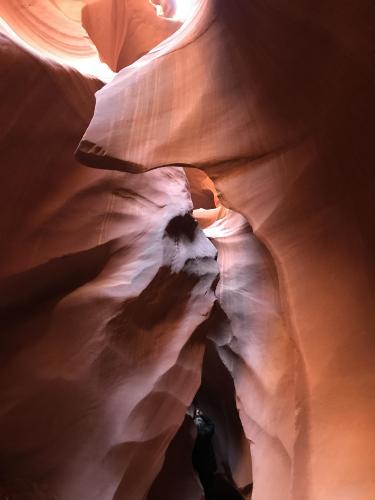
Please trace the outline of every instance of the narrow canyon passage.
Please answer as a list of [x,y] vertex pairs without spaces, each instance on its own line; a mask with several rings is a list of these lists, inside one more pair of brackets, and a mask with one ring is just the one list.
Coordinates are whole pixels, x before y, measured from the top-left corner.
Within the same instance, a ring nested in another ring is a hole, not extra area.
[[218,500],[328,500],[374,500],[375,494],[374,256],[375,252],[374,157],[375,74],[374,67],[375,1],[250,0],[2,0],[0,10],[0,500],[203,500],[203,488]]
[[[194,405],[198,406],[214,423],[215,431],[213,444],[218,468],[216,482],[216,494],[212,497],[216,500],[251,499],[252,481],[251,460],[249,443],[245,437],[236,406],[236,397],[232,378],[220,359],[213,341],[207,341],[203,363],[202,380],[201,385],[194,399]],[[173,500],[196,500],[203,498],[197,475],[192,466],[192,456],[196,432],[191,415],[186,415],[183,424],[172,441],[167,451],[164,465],[153,485],[148,495],[148,500],[159,500],[164,497]]]
[[[294,424],[295,392],[294,372],[297,356],[295,348],[286,331],[281,311],[277,276],[272,259],[265,248],[257,239],[244,217],[222,206],[213,183],[204,172],[196,169],[185,168],[193,203],[193,214],[199,225],[217,249],[220,274],[215,291],[217,302],[211,313],[214,319],[208,331],[202,376],[202,384],[194,400],[195,404],[212,419],[218,430],[215,440],[220,473],[234,485],[243,498],[250,498],[254,483],[254,492],[261,491],[270,486],[269,471],[272,470],[273,482],[282,488],[287,488],[291,475],[291,457],[293,453],[289,443],[295,432]],[[194,499],[197,491],[197,480],[192,468],[191,459],[193,425],[187,416],[184,423],[168,449],[165,465],[150,491],[151,498],[157,499],[164,487],[168,489],[172,498]],[[182,480],[177,482],[186,485],[186,494],[168,479],[175,476]],[[280,411],[284,413],[282,430],[280,428]],[[184,457],[180,464],[176,457],[183,452]],[[302,377],[297,384],[304,384]]]
[[[303,376],[295,382],[295,373],[299,357],[294,345],[287,331],[281,307],[279,284],[274,262],[268,251],[253,233],[246,219],[241,215],[222,206],[213,183],[203,171],[187,168],[186,171],[194,205],[194,216],[206,235],[217,249],[220,277],[215,292],[222,315],[217,327],[208,335],[231,377],[235,392],[236,404],[249,446],[252,450],[252,465],[254,480],[254,493],[269,488],[270,481],[269,474],[272,469],[272,481],[280,490],[287,489],[292,476],[291,461],[294,452],[290,445],[295,432],[295,411],[296,391],[303,391]],[[280,426],[280,413],[283,413],[283,425]]]
[[[217,468],[215,475],[215,490],[211,500],[250,499],[253,486],[250,443],[245,435],[236,405],[237,398],[232,376],[219,355],[221,347],[216,342],[225,328],[230,329],[230,322],[217,301],[210,314],[210,320],[204,330],[205,346],[200,387],[194,398],[181,427],[169,446],[163,467],[147,496],[148,500],[157,500],[165,496],[173,500],[195,500],[202,497],[202,488],[199,482],[197,471],[194,471],[192,460],[193,450],[197,432],[192,419],[194,408],[198,408],[214,423],[215,429],[213,447],[216,458]],[[189,189],[193,203],[193,214],[201,228],[205,227],[208,231],[216,218],[225,215],[225,210],[220,204],[214,185],[205,173],[197,169],[185,168]],[[174,226],[177,233],[187,226],[188,222],[181,219]],[[202,457],[204,461],[208,457]]]

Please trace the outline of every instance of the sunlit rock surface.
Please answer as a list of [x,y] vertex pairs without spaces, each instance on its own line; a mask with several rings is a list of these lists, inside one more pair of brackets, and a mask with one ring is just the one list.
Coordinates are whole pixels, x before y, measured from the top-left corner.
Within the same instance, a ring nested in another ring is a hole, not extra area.
[[[0,31],[2,19],[6,22],[8,27],[24,41],[36,50],[61,62],[74,66],[84,73],[94,74],[110,80],[111,72],[101,61],[109,66],[114,72],[133,62],[157,45],[180,27],[181,22],[156,15],[156,8],[147,0],[1,0],[0,5]],[[173,5],[163,1],[166,16],[173,13]]]
[[156,16],[155,9],[148,0],[97,0],[93,2],[87,2],[82,11],[82,23],[98,49],[101,58],[113,71],[117,71],[130,64],[148,52],[173,33],[181,26],[180,22]]
[[[198,500],[202,494],[189,460],[194,438],[186,410],[195,396],[217,424],[217,450],[221,468],[247,499],[254,479],[254,500],[370,500],[375,497],[374,369],[373,365],[375,217],[373,207],[374,68],[373,51],[375,17],[373,0],[355,2],[333,0],[322,5],[310,0],[236,0],[199,0],[194,19],[175,33],[180,24],[157,17],[149,1],[85,0],[1,0],[0,15],[21,39],[43,53],[75,65],[101,57],[115,71],[125,67],[111,84],[99,90],[95,114],[76,155],[80,161],[103,170],[85,169],[72,156],[94,112],[94,94],[103,84],[71,69],[29,54],[5,37],[0,38],[1,139],[0,283],[1,311],[0,493],[4,499],[123,500]],[[217,190],[199,170],[185,172],[180,166],[201,167],[211,178]],[[189,214],[193,207],[204,237]],[[219,266],[220,280],[213,294]]]
[[[187,24],[159,48],[119,74],[110,85],[98,92],[96,112],[77,153],[79,159],[94,167],[140,172],[166,165],[181,164],[203,168],[214,181],[223,203],[245,216],[259,242],[249,236],[227,255],[246,252],[245,269],[258,273],[244,282],[245,288],[261,283],[259,305],[236,284],[235,291],[246,309],[230,300],[225,278],[222,292],[235,343],[227,354],[238,390],[239,404],[247,438],[253,442],[254,480],[254,500],[361,500],[375,497],[374,371],[373,366],[375,213],[373,209],[374,177],[372,164],[375,109],[373,51],[375,4],[364,0],[360,7],[350,2],[333,1],[319,6],[311,0],[251,2],[201,1],[194,22]],[[240,274],[232,262],[221,261],[222,274],[228,265],[229,279]],[[249,339],[237,329],[246,316]],[[252,305],[255,309],[254,328],[251,324]],[[262,487],[257,488],[257,473]]]
[[[291,465],[295,435],[295,379],[294,369],[297,357],[294,346],[282,317],[278,289],[277,275],[271,258],[252,232],[244,216],[224,208],[220,218],[205,229],[205,233],[215,245],[218,251],[220,271],[220,279],[216,291],[217,298],[227,318],[222,320],[219,328],[209,334],[216,346],[222,360],[233,378],[237,403],[245,433],[248,440],[247,447],[252,449],[254,485],[254,497],[260,497],[272,488],[276,497],[281,499],[290,486]],[[250,472],[244,470],[242,476],[243,481]],[[242,459],[244,469],[247,460]]]
[[81,12],[85,0],[0,0],[0,15],[20,37],[32,46],[48,53],[55,54],[61,57],[70,57],[84,58],[96,55],[95,45],[88,39],[87,34],[81,24]]
[[206,332],[214,297],[213,288],[218,272],[215,249],[189,214],[192,204],[184,171],[180,168],[167,168],[140,175],[90,169],[78,164],[72,155],[93,113],[95,91],[102,85],[96,80],[87,78],[70,69],[36,58],[5,37],[0,37],[0,54],[2,107],[0,148],[2,153],[0,230],[2,235],[0,251],[1,342],[0,465],[0,496],[5,499],[114,500],[141,500],[146,496],[163,464],[165,452],[182,423],[187,409],[199,387]]

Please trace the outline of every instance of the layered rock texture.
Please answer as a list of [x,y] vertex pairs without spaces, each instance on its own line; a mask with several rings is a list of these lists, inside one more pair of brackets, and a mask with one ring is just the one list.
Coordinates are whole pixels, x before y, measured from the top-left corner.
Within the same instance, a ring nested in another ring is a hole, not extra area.
[[[38,51],[88,72],[108,78],[109,72],[100,67],[99,59],[113,70],[117,71],[139,58],[179,28],[182,23],[176,20],[156,16],[155,7],[147,0],[2,0],[0,4],[0,16],[22,40]],[[166,13],[172,13],[173,7],[170,3],[162,1]]]
[[[163,17],[156,17],[155,8],[148,0],[97,0],[93,2],[87,2],[82,11],[82,23],[98,49],[101,59],[108,64],[113,71],[117,71],[130,64],[144,55],[179,28],[181,23],[177,21]],[[167,5],[165,7],[168,13]]]
[[[249,237],[226,253],[230,286],[222,280],[223,307],[231,323],[235,348],[230,349],[231,368],[236,381],[243,426],[253,445],[254,499],[369,499],[375,495],[375,483],[373,479],[375,437],[372,422],[374,414],[373,326],[374,322],[373,265],[375,226],[372,204],[374,190],[373,153],[374,76],[372,54],[375,15],[373,2],[364,2],[359,9],[350,2],[330,2],[318,8],[315,2],[250,2],[243,0],[233,5],[223,1],[202,1],[193,22],[184,26],[164,44],[136,64],[120,72],[113,82],[98,93],[96,112],[79,148],[78,159],[97,167],[142,172],[165,165],[182,164],[203,168],[214,181],[223,204],[245,215],[258,242]],[[241,302],[228,297],[237,287]],[[235,259],[243,251],[242,266]],[[246,297],[249,286],[254,296]]]
[[[21,38],[46,51],[85,57],[85,50],[95,51],[118,74],[107,86],[68,67],[33,55],[3,35],[0,40],[2,108],[1,117],[1,260],[0,269],[2,345],[0,425],[0,499],[125,500],[200,500],[203,494],[190,462],[195,433],[187,411],[194,400],[216,423],[215,445],[219,471],[245,500],[370,500],[375,497],[374,369],[373,364],[375,216],[372,208],[375,179],[372,166],[375,104],[373,56],[375,9],[373,2],[330,1],[322,6],[310,1],[198,0],[193,17],[178,30],[179,23],[156,16],[149,2],[106,0],[84,2],[39,0],[26,8],[22,1],[1,2],[0,12]],[[59,12],[78,29],[76,42],[71,38],[52,12]],[[55,24],[61,28],[57,42],[52,36]]]
[[192,208],[186,177],[182,169],[163,169],[138,176],[86,168],[75,162],[73,154],[93,111],[94,93],[102,84],[60,66],[37,59],[3,36],[0,43],[1,63],[6,78],[1,78],[1,92],[8,97],[3,107],[1,148],[3,163],[1,189],[1,341],[2,347],[0,428],[2,436],[0,454],[1,469],[0,490],[2,498],[115,499],[143,499],[162,465],[167,447],[184,420],[185,413],[199,387],[206,332],[214,299],[213,285],[218,273],[215,249],[189,214]]

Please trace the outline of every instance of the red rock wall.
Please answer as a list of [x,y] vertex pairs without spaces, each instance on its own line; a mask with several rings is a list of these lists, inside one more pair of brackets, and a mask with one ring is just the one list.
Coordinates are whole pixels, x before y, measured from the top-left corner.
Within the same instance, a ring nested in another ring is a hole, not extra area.
[[[0,430],[1,495],[18,499],[47,497],[71,500],[157,498],[165,489],[180,500],[195,500],[199,490],[191,469],[173,471],[176,448],[190,445],[183,417],[200,384],[202,361],[208,332],[233,380],[245,439],[242,452],[235,448],[225,459],[238,486],[245,486],[249,446],[253,458],[254,500],[371,500],[374,496],[374,383],[373,356],[375,223],[373,213],[374,175],[372,171],[374,96],[373,45],[375,16],[373,2],[330,1],[321,6],[310,0],[288,1],[200,0],[195,19],[132,66],[124,68],[111,83],[98,92],[95,114],[77,152],[78,160],[103,170],[86,169],[73,159],[73,153],[93,114],[94,92],[103,85],[66,67],[30,55],[5,37],[0,37],[1,140],[0,280],[2,348]],[[131,63],[178,28],[178,24],[155,18],[149,3],[102,1],[91,2],[83,9],[83,23],[104,60],[116,71]],[[41,0],[27,6],[15,0],[0,3],[0,13],[23,39],[49,54],[81,60],[96,53],[79,22],[83,3]],[[238,213],[220,208],[207,182],[189,174],[194,201],[212,211],[195,213],[219,252],[220,279],[216,294],[224,314],[219,322],[210,314],[215,297],[212,290],[217,271],[214,248],[186,213],[192,209],[186,176],[176,165],[200,167],[212,178],[222,203]],[[167,478],[176,473],[186,487],[182,494]],[[223,444],[225,425],[219,424],[218,439]]]
[[82,23],[98,50],[102,61],[108,64],[113,71],[118,71],[138,59],[173,33],[180,27],[181,23],[174,20],[155,16],[155,9],[148,0],[97,0],[93,2],[87,2],[82,11]]
[[[181,164],[203,168],[214,181],[223,204],[245,215],[262,247],[252,243],[258,274],[271,273],[269,304],[278,308],[261,330],[253,329],[255,347],[245,364],[233,362],[233,370],[248,371],[249,388],[259,386],[255,400],[252,390],[245,391],[246,379],[240,380],[245,402],[241,411],[246,433],[253,442],[255,500],[285,500],[370,499],[375,495],[374,470],[374,378],[373,361],[374,292],[373,265],[375,230],[372,202],[374,189],[373,156],[374,75],[372,57],[375,13],[373,2],[354,3],[332,1],[320,6],[311,1],[226,2],[204,0],[193,23],[184,27],[161,47],[130,68],[125,69],[99,93],[95,114],[78,151],[78,158],[91,166],[140,172],[166,165]],[[240,350],[251,350],[253,345],[245,343]],[[294,397],[283,391],[284,384]],[[263,420],[259,428],[253,423]]]
[[212,286],[217,275],[216,251],[188,214],[192,206],[183,169],[164,169],[141,175],[89,169],[75,162],[73,153],[93,113],[94,93],[102,84],[70,69],[36,58],[2,35],[0,40],[2,113],[1,118],[1,256],[0,277],[1,347],[0,464],[0,491],[3,498],[36,499],[42,496],[67,500],[143,499],[161,468],[167,448],[183,421],[186,410],[199,386],[206,328],[214,298]]
[[[30,2],[23,0],[2,0],[0,4],[0,31],[2,21],[28,45],[44,55],[77,68],[85,74],[94,74],[107,81],[112,75],[106,64],[115,72],[135,61],[177,30],[182,25],[180,21],[157,16],[155,7],[147,0],[34,0]],[[172,14],[173,5],[168,6],[163,0],[166,14]]]
[[89,40],[85,31],[80,22],[82,8],[84,4],[83,0],[74,1],[66,0],[35,0],[28,2],[24,0],[1,0],[0,5],[0,15],[20,37],[33,47],[47,53],[57,55],[64,59],[69,58],[85,59],[97,53],[94,44]]

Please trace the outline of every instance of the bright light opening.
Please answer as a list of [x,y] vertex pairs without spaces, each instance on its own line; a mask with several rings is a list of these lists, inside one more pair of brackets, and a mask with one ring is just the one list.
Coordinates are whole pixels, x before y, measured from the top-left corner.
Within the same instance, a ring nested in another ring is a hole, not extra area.
[[77,57],[69,57],[69,55],[62,57],[32,45],[26,41],[22,39],[2,17],[0,17],[0,34],[3,33],[10,37],[15,42],[22,47],[36,56],[39,57],[54,61],[60,64],[69,66],[74,68],[84,75],[96,77],[106,83],[110,82],[115,75],[106,64],[102,63],[97,55],[93,54],[94,55],[79,58]]
[[197,2],[197,0],[175,0],[176,8],[175,15],[173,16],[175,20],[185,21],[191,14]]

